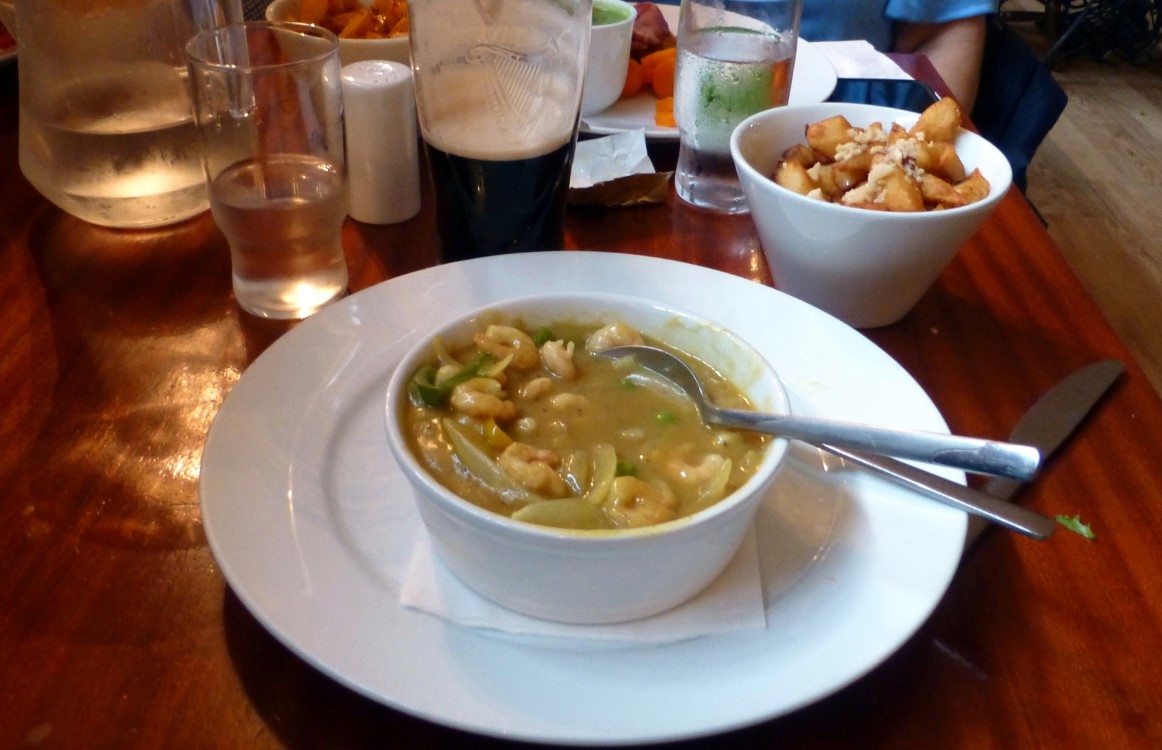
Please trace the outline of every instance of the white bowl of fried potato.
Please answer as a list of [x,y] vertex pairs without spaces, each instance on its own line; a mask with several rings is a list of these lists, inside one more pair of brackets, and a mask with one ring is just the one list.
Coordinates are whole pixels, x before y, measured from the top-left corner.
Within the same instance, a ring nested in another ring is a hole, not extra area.
[[781,107],[759,113],[742,122],[731,137],[732,155],[777,288],[830,313],[855,328],[871,328],[895,323],[908,313],[1008,191],[1012,178],[1011,166],[999,150],[982,137],[961,127],[961,114],[953,99],[945,99],[922,114],[887,107],[841,103]]
[[274,0],[267,8],[265,13],[267,20],[307,22],[322,26],[334,32],[339,38],[340,61],[342,65],[369,60],[385,60],[410,65],[410,48],[407,32],[407,0]]
[[[755,408],[787,413],[790,402],[776,374],[760,354],[733,334],[701,318],[644,300],[612,295],[547,294],[510,300],[441,323],[405,355],[389,382],[386,404],[387,439],[394,457],[412,485],[415,501],[435,550],[448,569],[473,590],[502,606],[532,617],[575,624],[613,623],[647,617],[684,603],[714,581],[734,557],[783,460],[787,441],[711,428],[679,404],[656,412],[657,399],[682,398],[633,362],[589,354],[591,346],[631,341],[630,330],[604,327],[618,323],[707,363],[724,379],[716,400],[746,399]],[[575,373],[561,372],[557,342],[573,341]],[[417,391],[416,383],[456,383],[446,403],[437,395],[427,402],[428,385]],[[524,340],[504,326],[531,333],[532,342],[497,351],[491,345]],[[494,389],[455,376],[458,372],[499,379]],[[489,390],[509,405],[489,410],[485,399],[469,397]],[[494,359],[480,370],[480,351],[492,352]],[[545,390],[534,394],[528,385],[542,378]]]

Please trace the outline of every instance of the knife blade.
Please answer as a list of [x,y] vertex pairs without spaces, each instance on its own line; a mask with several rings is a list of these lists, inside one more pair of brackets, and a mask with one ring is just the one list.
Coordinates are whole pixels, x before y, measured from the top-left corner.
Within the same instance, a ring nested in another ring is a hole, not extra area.
[[[1102,360],[1083,367],[1066,377],[1040,397],[1018,421],[1009,437],[1011,441],[1034,446],[1042,452],[1042,467],[1049,458],[1076,430],[1125,369],[1124,363],[1117,360]],[[1002,501],[1009,501],[1023,486],[1022,482],[1003,477],[993,477],[981,488],[983,492]],[[966,547],[974,543],[987,526],[988,520],[974,515],[969,520]]]
[[[1013,504],[1009,500],[1023,484],[1019,481],[996,476],[979,491],[895,459],[854,452],[824,444],[826,450],[902,485],[970,514],[966,548],[973,543],[990,521],[1039,540],[1049,539],[1058,524],[1055,519]],[[1018,422],[1012,434],[1013,442],[1027,443],[1039,449],[1045,459],[1068,438],[1124,369],[1123,363],[1115,360],[1104,360],[1084,367],[1068,376],[1040,397]]]

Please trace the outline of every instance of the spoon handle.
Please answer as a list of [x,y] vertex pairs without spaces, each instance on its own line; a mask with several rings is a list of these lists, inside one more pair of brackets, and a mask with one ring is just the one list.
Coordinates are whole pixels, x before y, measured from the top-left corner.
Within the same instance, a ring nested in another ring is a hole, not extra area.
[[1037,472],[1041,457],[1037,449],[1030,446],[924,431],[867,425],[853,422],[717,408],[707,420],[726,426],[767,433],[819,445],[827,445],[956,468],[966,471],[1027,480]]
[[1054,519],[1018,505],[1013,504],[888,457],[859,454],[828,445],[821,447],[847,460],[878,473],[904,486],[922,493],[941,502],[1038,540],[1049,539],[1057,525]]

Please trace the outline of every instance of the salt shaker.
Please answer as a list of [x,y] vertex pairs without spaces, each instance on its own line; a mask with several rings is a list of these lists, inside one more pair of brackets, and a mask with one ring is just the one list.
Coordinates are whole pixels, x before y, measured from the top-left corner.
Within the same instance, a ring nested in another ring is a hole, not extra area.
[[373,224],[387,224],[401,222],[416,216],[420,208],[420,184],[417,125],[411,67],[391,61],[369,60],[345,65],[342,70],[342,86],[346,125],[347,160],[350,192],[349,215],[357,221]]

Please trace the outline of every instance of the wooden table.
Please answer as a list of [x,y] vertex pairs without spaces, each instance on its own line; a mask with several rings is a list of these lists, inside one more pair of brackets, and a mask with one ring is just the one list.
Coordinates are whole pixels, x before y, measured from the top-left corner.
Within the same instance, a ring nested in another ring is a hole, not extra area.
[[[199,517],[198,480],[201,446],[219,405],[249,363],[287,327],[242,315],[231,297],[227,250],[208,213],[178,226],[156,231],[116,232],[84,224],[54,208],[28,185],[17,168],[16,66],[0,69],[0,338],[0,611],[0,745],[11,747],[499,747],[505,744],[421,722],[353,693],[306,665],[270,636],[230,593],[208,550]],[[1078,512],[1098,533],[1095,542],[1064,532],[1044,544],[993,529],[970,553],[933,617],[892,658],[856,683],[794,714],[725,736],[694,741],[691,747],[1122,748],[1162,746],[1162,484],[1162,403],[1061,257],[1024,199],[1014,191],[903,322],[867,333],[920,381],[955,431],[1001,438],[1039,394],[1079,365],[1107,357],[1126,360],[1128,372],[1084,427],[1023,495],[1023,503],[1050,513]],[[672,197],[664,206],[571,212],[568,247],[620,250],[705,264],[768,284],[772,281],[749,218],[720,217],[687,207]],[[391,228],[348,223],[344,231],[354,291],[434,262],[430,195],[419,218]],[[912,70],[931,81],[929,67]]]

